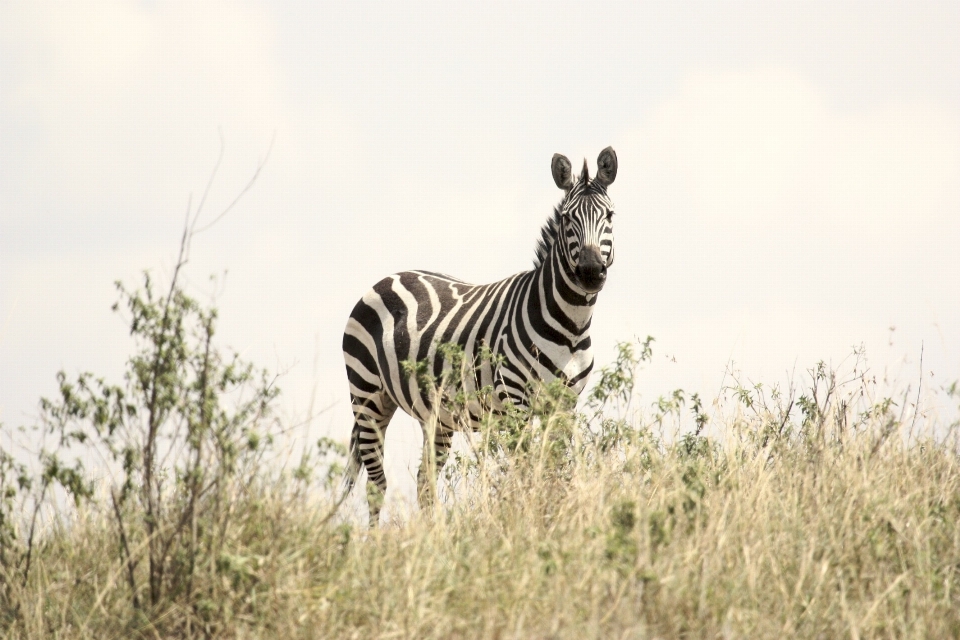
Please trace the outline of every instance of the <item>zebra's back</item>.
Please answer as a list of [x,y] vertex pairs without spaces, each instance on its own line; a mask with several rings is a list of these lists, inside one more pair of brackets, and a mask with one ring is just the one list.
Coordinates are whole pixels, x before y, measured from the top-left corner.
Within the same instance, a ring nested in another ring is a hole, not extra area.
[[[496,346],[494,336],[500,336],[512,313],[511,301],[517,297],[513,293],[524,286],[531,272],[521,273],[491,284],[473,285],[443,274],[424,271],[405,271],[387,277],[378,282],[358,301],[350,315],[343,338],[343,349],[352,393],[371,396],[385,393],[402,409],[422,422],[436,416],[449,428],[463,428],[449,411],[432,406],[435,389],[424,380],[438,380],[451,365],[451,353],[440,345],[455,345],[469,364],[470,375],[463,377],[463,390],[472,400],[469,413],[477,416],[482,408],[475,399],[478,389],[495,388],[497,374],[495,364]],[[411,375],[411,366],[417,363],[426,368],[427,377]],[[502,405],[494,393],[490,409],[501,409]]]

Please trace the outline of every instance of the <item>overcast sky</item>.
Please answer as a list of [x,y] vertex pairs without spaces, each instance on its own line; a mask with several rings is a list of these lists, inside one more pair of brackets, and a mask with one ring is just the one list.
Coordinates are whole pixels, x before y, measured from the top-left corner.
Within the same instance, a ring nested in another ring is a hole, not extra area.
[[[930,389],[960,376],[960,3],[801,2],[797,3],[471,3],[399,4],[98,2],[85,3],[0,3],[0,421],[10,426],[32,421],[39,397],[55,393],[55,373],[89,371],[118,379],[130,345],[123,320],[111,311],[117,278],[134,286],[142,269],[169,276],[188,204],[198,200],[225,141],[224,159],[208,207],[210,218],[234,198],[274,143],[260,180],[228,216],[197,238],[188,272],[190,293],[220,306],[222,340],[252,362],[285,371],[282,406],[291,421],[330,404],[308,435],[347,439],[351,421],[339,341],[353,303],[378,279],[397,270],[422,267],[485,283],[531,267],[538,231],[560,196],[548,170],[553,152],[591,163],[607,144],[617,149],[620,169],[610,194],[616,204],[617,261],[596,307],[593,326],[598,364],[611,360],[615,341],[654,335],[656,362],[643,373],[642,391],[648,401],[677,387],[715,398],[730,360],[751,379],[775,383],[822,360],[836,364],[862,343],[876,372],[916,379],[921,348]],[[419,439],[412,421],[398,419],[392,430]],[[228,272],[215,287],[207,277]]]

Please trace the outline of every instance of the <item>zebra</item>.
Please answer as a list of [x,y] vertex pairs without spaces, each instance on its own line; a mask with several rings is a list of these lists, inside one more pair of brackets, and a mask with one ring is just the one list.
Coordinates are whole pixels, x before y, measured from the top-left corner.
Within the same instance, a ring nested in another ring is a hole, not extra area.
[[[380,280],[357,302],[348,319],[342,343],[354,419],[343,497],[351,492],[362,466],[366,468],[370,525],[376,527],[387,486],[383,457],[385,430],[398,407],[419,421],[424,431],[424,452],[417,478],[418,500],[422,508],[431,501],[430,488],[447,459],[455,431],[479,429],[483,411],[503,412],[509,403],[520,409],[528,408],[531,383],[560,380],[577,395],[583,391],[594,363],[589,332],[594,305],[614,259],[612,224],[615,208],[606,191],[617,175],[618,163],[615,151],[609,146],[598,155],[596,177],[590,179],[586,159],[578,180],[574,181],[569,160],[559,153],[552,156],[551,169],[555,184],[566,193],[542,228],[532,269],[490,284],[474,285],[446,275],[425,271],[403,271]],[[452,366],[448,343],[462,350],[464,362],[476,363],[476,371],[462,380],[468,410],[458,411],[442,402],[422,376],[411,374],[409,363],[421,363],[437,379]],[[482,407],[476,391],[490,388],[488,406]]]

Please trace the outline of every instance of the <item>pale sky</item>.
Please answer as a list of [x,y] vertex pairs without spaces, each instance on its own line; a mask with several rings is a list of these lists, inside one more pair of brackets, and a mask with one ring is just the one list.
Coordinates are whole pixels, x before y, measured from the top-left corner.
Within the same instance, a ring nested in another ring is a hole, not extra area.
[[[271,155],[255,187],[226,218],[196,239],[187,290],[204,300],[216,293],[222,341],[255,363],[284,371],[282,409],[291,422],[330,404],[306,434],[346,440],[351,424],[339,341],[354,302],[379,278],[401,269],[425,268],[484,283],[530,268],[540,227],[560,197],[548,169],[554,152],[591,162],[607,144],[619,153],[619,174],[609,193],[617,205],[615,265],[597,305],[593,325],[598,365],[611,361],[615,341],[654,335],[656,362],[642,373],[643,401],[680,387],[713,399],[729,361],[754,381],[780,382],[822,360],[838,364],[862,343],[875,370],[907,381],[920,377],[919,353],[930,389],[960,376],[960,3],[801,2],[797,3],[468,3],[402,4],[100,2],[88,3],[0,3],[0,421],[11,427],[32,421],[40,395],[53,396],[56,372],[92,371],[118,381],[130,344],[122,318],[111,312],[117,278],[134,286],[142,269],[169,275],[189,199],[197,202],[225,140],[224,160],[208,209],[210,217],[234,198],[273,143]],[[390,437],[419,441],[413,420],[397,418]],[[215,287],[207,276],[229,272]],[[398,461],[393,474],[410,474]]]

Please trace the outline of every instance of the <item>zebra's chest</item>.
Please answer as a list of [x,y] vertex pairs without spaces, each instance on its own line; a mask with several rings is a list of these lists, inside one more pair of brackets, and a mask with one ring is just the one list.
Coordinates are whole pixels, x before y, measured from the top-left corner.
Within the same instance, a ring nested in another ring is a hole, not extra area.
[[558,378],[576,381],[571,387],[578,395],[586,385],[586,377],[583,373],[591,370],[594,362],[592,349],[588,347],[583,349],[573,349],[559,345],[544,345],[540,347],[544,353],[556,367],[556,371],[543,370],[540,376],[546,383]]
[[587,383],[588,377],[583,374],[592,370],[594,359],[592,349],[581,350],[572,355],[570,360],[564,368],[563,372],[566,379],[578,381],[571,387],[578,395],[582,392]]

